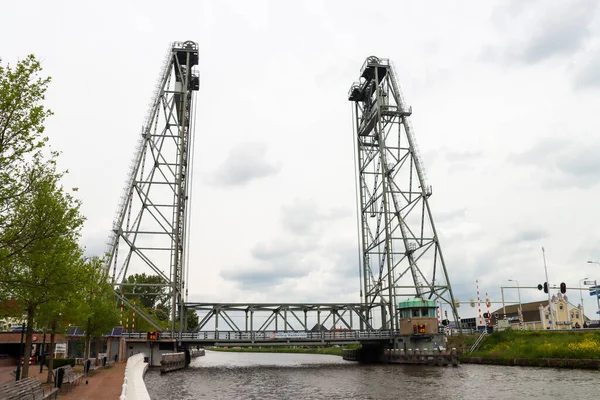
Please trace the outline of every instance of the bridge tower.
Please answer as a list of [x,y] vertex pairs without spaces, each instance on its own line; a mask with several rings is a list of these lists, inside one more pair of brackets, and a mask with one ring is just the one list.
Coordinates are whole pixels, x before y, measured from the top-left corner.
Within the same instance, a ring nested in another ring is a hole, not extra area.
[[366,320],[373,321],[375,308],[380,306],[382,327],[388,329],[398,329],[398,302],[402,296],[445,302],[452,308],[455,320],[459,319],[449,279],[428,200],[432,193],[432,188],[427,183],[424,169],[410,121],[412,110],[406,103],[401,92],[393,64],[388,60],[372,56],[367,58],[361,69],[359,81],[352,84],[348,97],[354,104],[353,110],[357,179],[357,201],[360,212],[361,301],[367,313]]
[[199,76],[196,67],[199,59],[197,42],[174,42],[168,50],[140,136],[134,155],[108,243],[106,267],[112,276],[119,301],[123,301],[156,328],[161,329],[160,325],[148,315],[128,301],[121,293],[135,293],[135,286],[124,282],[129,275],[140,273],[159,276],[170,297],[170,326],[173,331],[178,317],[183,325],[183,314],[186,266],[187,232],[190,214],[187,205],[191,192],[193,157],[195,95],[199,88]]

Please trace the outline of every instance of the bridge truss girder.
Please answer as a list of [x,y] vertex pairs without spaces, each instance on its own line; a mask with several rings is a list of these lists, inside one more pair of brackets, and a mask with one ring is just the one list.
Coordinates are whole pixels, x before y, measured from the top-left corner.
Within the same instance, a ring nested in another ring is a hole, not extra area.
[[[226,330],[236,332],[295,331],[309,331],[316,325],[325,327],[329,330],[333,328],[353,330],[357,328],[361,330],[375,330],[366,317],[368,313],[364,304],[356,303],[323,303],[319,304],[311,303],[185,303],[186,311],[195,310],[199,315],[200,320],[196,332],[206,330],[219,331],[219,320],[225,321]],[[243,320],[236,323],[235,319]]]

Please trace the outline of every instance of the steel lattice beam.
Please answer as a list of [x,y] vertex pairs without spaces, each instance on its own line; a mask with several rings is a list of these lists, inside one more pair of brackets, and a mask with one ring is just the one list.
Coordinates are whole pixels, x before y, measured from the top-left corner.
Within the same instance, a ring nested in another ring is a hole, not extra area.
[[[201,319],[196,331],[214,330],[219,331],[220,318],[224,320],[229,331],[242,332],[289,331],[310,331],[314,323],[329,328],[345,329],[376,330],[369,323],[366,317],[367,313],[366,305],[358,303],[322,303],[318,304],[308,303],[185,303],[186,310],[195,310],[201,314]],[[244,319],[245,323],[242,330],[241,324],[236,324],[234,318]],[[259,319],[264,320],[259,323]]]

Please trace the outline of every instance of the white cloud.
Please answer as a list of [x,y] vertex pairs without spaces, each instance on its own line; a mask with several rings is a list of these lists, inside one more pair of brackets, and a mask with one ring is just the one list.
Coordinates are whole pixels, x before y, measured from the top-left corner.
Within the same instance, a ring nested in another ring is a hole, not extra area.
[[[413,123],[433,192],[430,200],[450,278],[461,301],[474,296],[476,278],[494,300],[508,279],[518,279],[523,287],[533,287],[543,280],[542,244],[546,247],[550,280],[574,285],[584,276],[598,276],[598,266],[584,263],[588,257],[600,257],[600,232],[595,218],[600,191],[596,120],[598,89],[596,49],[600,37],[596,1],[484,2],[473,0],[464,2],[415,3],[408,7],[392,0],[366,10],[363,2],[182,2],[194,22],[165,29],[164,4],[156,1],[87,3],[13,2],[3,7],[3,62],[11,62],[35,52],[53,79],[46,100],[55,113],[45,130],[53,146],[63,152],[59,164],[72,172],[65,178],[65,187],[78,187],[87,219],[82,240],[91,253],[104,248],[103,231],[108,233],[166,47],[174,40],[197,40],[200,47],[201,88],[197,96],[196,156],[190,251],[190,301],[288,301],[295,299],[359,301],[351,106],[345,97],[366,56],[373,54],[394,60],[406,98],[413,107]],[[520,291],[524,301],[540,299],[536,288]]]
[[216,170],[213,174],[211,182],[215,185],[222,186],[234,186],[246,184],[254,180],[274,175],[278,173],[280,169],[279,165],[271,163],[266,160],[267,146],[263,143],[240,143],[231,149],[226,159]]

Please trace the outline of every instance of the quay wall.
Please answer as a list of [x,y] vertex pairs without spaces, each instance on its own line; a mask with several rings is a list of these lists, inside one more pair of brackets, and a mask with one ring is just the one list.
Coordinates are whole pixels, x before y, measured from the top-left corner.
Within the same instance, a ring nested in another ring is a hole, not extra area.
[[486,357],[462,357],[460,361],[463,363],[482,364],[498,365],[513,366],[531,366],[540,367],[563,368],[588,369],[600,370],[600,359],[572,359],[550,358],[515,358],[505,359]]
[[145,353],[138,353],[128,358],[124,378],[121,395],[118,400],[151,400],[143,379],[148,367],[148,363],[144,361]]

